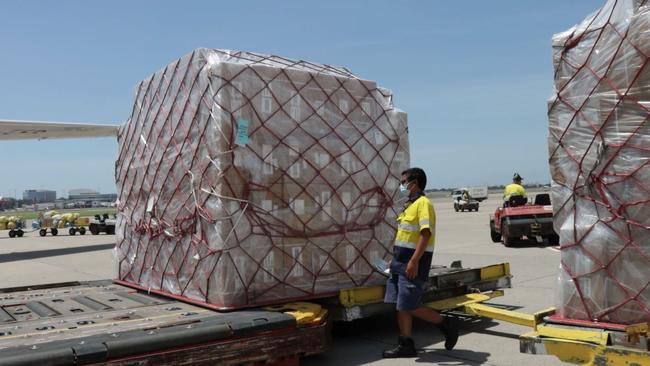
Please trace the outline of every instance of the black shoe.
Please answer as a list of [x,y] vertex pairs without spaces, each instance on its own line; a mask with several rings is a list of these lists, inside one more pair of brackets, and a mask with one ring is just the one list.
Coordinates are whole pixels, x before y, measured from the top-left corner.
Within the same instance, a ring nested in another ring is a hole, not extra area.
[[457,320],[453,317],[446,317],[444,321],[438,326],[441,330],[445,337],[445,343],[444,345],[446,350],[452,350],[456,344],[459,336]]
[[414,343],[412,339],[408,337],[398,336],[398,346],[392,349],[383,352],[383,358],[398,358],[413,357],[417,356],[417,352],[415,348]]

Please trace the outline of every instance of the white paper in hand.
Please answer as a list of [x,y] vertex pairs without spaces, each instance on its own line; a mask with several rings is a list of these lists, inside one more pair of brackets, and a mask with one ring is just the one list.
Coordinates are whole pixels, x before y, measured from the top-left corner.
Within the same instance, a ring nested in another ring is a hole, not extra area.
[[387,262],[380,258],[375,261],[374,266],[375,264],[375,269],[380,273],[385,276],[390,276],[390,268],[388,262]]

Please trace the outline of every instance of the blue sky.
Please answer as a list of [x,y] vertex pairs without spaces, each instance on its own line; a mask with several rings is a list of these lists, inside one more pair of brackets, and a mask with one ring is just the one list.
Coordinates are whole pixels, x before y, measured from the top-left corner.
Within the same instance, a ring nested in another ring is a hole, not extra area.
[[[431,187],[506,183],[516,170],[529,182],[548,182],[546,101],[552,91],[551,35],[573,26],[604,3],[600,0],[564,1],[503,0],[498,2],[416,1],[228,1],[120,1],[100,2],[78,1],[3,1],[0,23],[0,118],[103,123],[118,123],[128,119],[135,85],[142,79],[195,48],[204,47],[254,51],[343,66],[364,78],[371,79],[393,90],[397,106],[409,113],[412,164],[426,169]],[[0,187],[0,195],[20,195],[24,188],[50,188],[66,195],[67,190],[84,187],[115,193],[113,174],[117,145],[114,139],[0,142],[5,162]]]

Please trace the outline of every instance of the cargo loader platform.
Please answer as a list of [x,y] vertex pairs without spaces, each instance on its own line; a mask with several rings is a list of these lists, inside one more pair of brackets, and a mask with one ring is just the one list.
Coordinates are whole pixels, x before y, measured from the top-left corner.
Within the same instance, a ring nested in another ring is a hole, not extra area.
[[279,311],[252,310],[222,313],[173,300],[136,291],[108,281],[66,283],[0,290],[0,365],[78,365],[99,364],[122,365],[223,365],[262,364],[297,365],[300,356],[323,352],[327,346],[330,334],[326,310],[319,308],[286,305],[296,316]]

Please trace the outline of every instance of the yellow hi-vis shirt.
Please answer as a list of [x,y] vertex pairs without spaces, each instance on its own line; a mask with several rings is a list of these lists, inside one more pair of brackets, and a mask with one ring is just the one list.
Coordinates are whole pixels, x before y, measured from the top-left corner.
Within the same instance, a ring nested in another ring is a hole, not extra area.
[[518,184],[514,183],[507,185],[504,190],[504,192],[503,199],[507,201],[512,196],[525,196],[526,194],[524,187]]
[[431,202],[426,196],[422,195],[409,205],[397,218],[398,224],[398,228],[394,245],[395,247],[406,248],[415,250],[420,236],[421,231],[428,228],[432,233],[427,244],[426,252],[433,252],[435,241],[435,222],[436,218],[433,206]]

